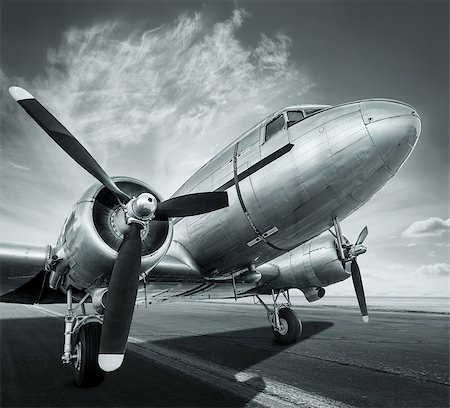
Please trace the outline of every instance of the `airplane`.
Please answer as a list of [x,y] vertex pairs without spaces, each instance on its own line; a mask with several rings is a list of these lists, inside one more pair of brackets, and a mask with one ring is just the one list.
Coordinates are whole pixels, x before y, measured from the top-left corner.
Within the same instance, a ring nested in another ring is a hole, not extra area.
[[[78,386],[93,386],[102,383],[106,373],[118,369],[123,361],[133,313],[137,299],[145,298],[145,304],[194,298],[205,299],[254,297],[265,308],[276,342],[289,345],[301,336],[302,322],[291,308],[289,289],[300,289],[309,302],[323,298],[326,287],[351,277],[363,320],[368,323],[368,312],[357,257],[367,251],[363,243],[369,231],[365,226],[354,243],[341,232],[340,222],[364,204],[392,178],[413,151],[421,131],[421,120],[415,108],[405,103],[387,99],[369,99],[337,105],[295,105],[279,110],[258,123],[225,148],[195,173],[167,200],[145,182],[129,177],[110,177],[72,134],[25,89],[10,86],[10,94],[43,130],[74,160],[97,180],[77,202],[67,217],[55,246],[0,244],[1,302],[28,303],[66,303],[63,363],[73,365]],[[85,304],[92,303],[94,313],[86,313]],[[272,296],[271,303],[263,301],[262,295]]]

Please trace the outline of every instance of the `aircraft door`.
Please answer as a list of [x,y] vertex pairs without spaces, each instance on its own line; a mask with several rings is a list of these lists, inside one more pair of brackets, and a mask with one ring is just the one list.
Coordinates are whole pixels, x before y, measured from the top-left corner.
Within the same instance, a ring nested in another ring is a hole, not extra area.
[[255,195],[251,181],[252,174],[257,171],[261,159],[260,148],[260,127],[258,127],[241,140],[235,147],[236,172],[238,176],[238,185],[235,191],[238,191],[239,211],[245,214],[246,222],[246,228],[241,223],[235,227],[242,231],[241,241],[245,244],[247,250],[251,246],[247,244],[254,240],[258,235],[257,231],[261,229],[263,233],[267,228],[268,221],[264,219]]
[[293,146],[289,139],[287,116],[285,112],[274,116],[262,126],[260,138],[261,148],[261,159],[257,171],[251,174],[250,180],[257,205],[252,214],[266,245],[279,250],[286,251],[292,247],[283,240],[283,231],[286,227],[284,221],[288,213],[287,209],[291,201],[292,192],[296,185],[295,180],[296,172],[291,170],[295,167],[294,156],[290,153]]
[[[261,258],[268,253],[268,245],[260,244],[262,240],[268,242],[268,237],[277,232],[277,230],[266,215],[262,211],[261,203],[257,198],[254,184],[255,180],[257,184],[261,182],[262,170],[266,161],[261,156],[261,133],[266,131],[265,126],[257,129],[237,144],[236,158],[238,166],[239,182],[239,190],[242,202],[241,203],[242,210],[246,215],[250,228],[247,233],[245,241],[247,247],[252,249],[253,254],[257,258]],[[286,135],[286,130],[280,122],[284,120],[282,116],[275,125],[282,129],[277,129],[277,136],[282,138]],[[271,149],[277,149],[278,144],[283,145],[283,141],[272,141]],[[271,151],[267,151],[268,155],[272,154]]]

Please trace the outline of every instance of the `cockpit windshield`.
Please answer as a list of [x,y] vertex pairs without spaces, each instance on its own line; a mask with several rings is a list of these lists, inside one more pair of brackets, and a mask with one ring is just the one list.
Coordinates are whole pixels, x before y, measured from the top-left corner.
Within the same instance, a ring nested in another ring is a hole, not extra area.
[[304,118],[303,112],[301,111],[289,111],[287,112],[288,118],[288,127],[289,127],[300,121]]
[[322,107],[318,108],[308,108],[304,109],[305,115],[308,116],[309,116],[320,111],[324,110],[324,108]]
[[288,121],[288,127],[289,127],[299,122],[305,118],[312,115],[329,108],[332,106],[324,105],[322,106],[300,107],[297,109],[289,110],[287,111]]

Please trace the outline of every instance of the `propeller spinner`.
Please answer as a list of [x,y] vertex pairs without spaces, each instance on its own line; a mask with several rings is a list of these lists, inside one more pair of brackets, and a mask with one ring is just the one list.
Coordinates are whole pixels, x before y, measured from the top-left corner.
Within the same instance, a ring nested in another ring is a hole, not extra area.
[[205,192],[174,197],[159,203],[154,196],[148,193],[143,193],[136,197],[130,197],[120,189],[76,138],[43,106],[27,91],[19,87],[9,87],[9,93],[35,121],[70,157],[94,177],[116,196],[121,204],[125,214],[126,222],[130,226],[118,251],[117,257],[110,278],[107,303],[105,310],[100,343],[100,348],[98,360],[100,368],[105,371],[113,371],[120,367],[123,360],[137,293],[141,263],[142,243],[139,230],[154,218],[160,220],[175,217],[181,217],[201,214],[217,210],[228,206],[228,197],[226,192]]

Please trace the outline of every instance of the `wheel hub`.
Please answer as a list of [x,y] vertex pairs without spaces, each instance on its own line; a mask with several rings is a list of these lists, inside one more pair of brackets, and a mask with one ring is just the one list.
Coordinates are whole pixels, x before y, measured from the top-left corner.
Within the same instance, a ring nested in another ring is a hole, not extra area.
[[280,317],[279,320],[280,326],[278,330],[278,332],[282,335],[286,335],[288,331],[288,324],[286,320],[284,318]]
[[80,371],[81,367],[81,340],[78,340],[75,347],[75,354],[73,357],[73,364],[76,370],[79,371]]

